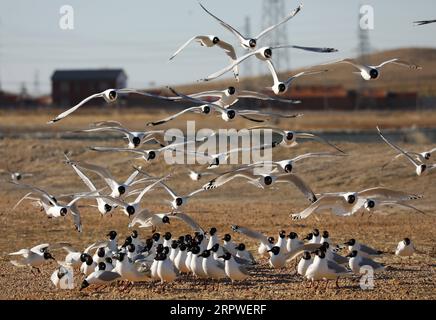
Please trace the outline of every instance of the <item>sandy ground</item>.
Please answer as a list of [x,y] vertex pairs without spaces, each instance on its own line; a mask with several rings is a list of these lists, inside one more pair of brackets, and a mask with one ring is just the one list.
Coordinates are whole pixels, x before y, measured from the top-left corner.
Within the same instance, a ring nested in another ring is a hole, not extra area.
[[[400,162],[381,172],[380,167],[394,153],[378,140],[373,143],[337,143],[350,155],[346,158],[309,160],[294,169],[317,192],[356,191],[375,186],[383,186],[424,195],[423,199],[414,204],[428,215],[396,208],[383,210],[371,216],[337,217],[327,213],[298,222],[291,221],[288,213],[300,211],[307,206],[306,201],[294,186],[282,185],[276,188],[262,190],[237,180],[223,188],[200,194],[188,203],[185,212],[191,215],[206,229],[216,226],[220,235],[231,233],[230,224],[243,225],[277,237],[280,230],[295,231],[302,237],[316,227],[329,231],[334,242],[341,243],[352,237],[387,253],[379,260],[389,266],[389,270],[375,275],[374,290],[361,290],[358,282],[348,279],[340,280],[341,289],[335,289],[332,282],[327,290],[308,288],[299,276],[295,276],[292,262],[284,270],[272,270],[261,257],[249,281],[233,286],[225,281],[214,287],[185,277],[163,288],[152,282],[137,285],[128,293],[111,286],[96,292],[91,289],[86,292],[55,290],[48,278],[57,266],[54,262],[43,265],[41,274],[34,275],[27,269],[16,268],[9,263],[7,253],[45,242],[68,241],[78,248],[100,239],[110,230],[117,230],[122,239],[128,234],[128,217],[118,212],[103,219],[93,208],[82,208],[83,234],[75,232],[70,218],[50,219],[27,201],[14,211],[10,209],[26,192],[2,183],[0,190],[0,299],[184,299],[435,299],[436,262],[435,231],[435,174],[417,178],[406,164]],[[0,165],[34,173],[26,182],[40,186],[55,194],[87,190],[71,169],[62,162],[65,150],[71,152],[73,158],[108,166],[115,176],[123,179],[130,174],[132,162],[117,154],[91,152],[87,148],[92,145],[123,145],[115,142],[50,139],[8,139],[0,140]],[[362,114],[342,116],[314,114],[312,119],[307,115],[306,125],[297,121],[299,129],[316,129],[369,127],[369,122]],[[207,180],[196,182],[186,180],[184,169],[156,162],[148,165],[142,163],[145,170],[151,174],[161,175],[175,169],[175,174],[168,184],[183,195],[204,184]],[[0,118],[1,130],[40,131],[48,115],[30,115],[39,121],[31,126],[22,115],[3,113]],[[422,114],[394,115],[383,118],[386,123],[402,123],[409,128],[413,125],[435,127],[435,113]],[[328,147],[315,143],[304,143],[295,148],[274,150],[274,159],[282,159],[312,151],[330,151]],[[420,252],[411,258],[400,258],[391,254],[399,241],[407,236],[412,239]],[[157,212],[165,212],[169,208],[163,201],[169,197],[158,189],[144,198],[143,206]],[[68,130],[81,128],[91,121],[90,117],[80,116],[68,121]],[[181,223],[175,223],[159,232],[171,231],[176,236],[191,231]],[[144,118],[124,114],[121,120],[139,129]],[[250,250],[257,251],[257,243],[238,234],[232,234],[237,242],[245,242]],[[403,145],[407,150],[423,150],[435,145],[431,142]],[[53,255],[60,261],[66,254],[62,251],[54,251]],[[140,237],[148,237],[152,231],[141,229]],[[82,276],[76,276],[76,283],[82,282]],[[50,130],[63,131],[63,126]],[[104,119],[115,119],[112,114]],[[228,166],[217,171],[226,171]],[[368,114],[373,120],[375,115]]]

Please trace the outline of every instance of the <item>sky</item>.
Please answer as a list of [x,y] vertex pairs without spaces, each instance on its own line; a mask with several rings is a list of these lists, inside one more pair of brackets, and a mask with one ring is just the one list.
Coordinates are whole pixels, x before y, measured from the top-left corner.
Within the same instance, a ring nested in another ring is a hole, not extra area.
[[[236,38],[202,10],[196,0],[168,0],[164,1],[132,0],[119,1],[111,0],[52,0],[48,1],[18,0],[10,1],[0,0],[0,83],[3,90],[18,92],[24,83],[30,93],[50,93],[50,77],[55,69],[102,68],[123,68],[127,73],[129,87],[143,88],[161,85],[174,85],[194,82],[220,69],[229,63],[226,57],[218,48],[202,48],[194,43],[172,61],[167,60],[175,50],[192,36],[213,34],[224,40],[236,45]],[[417,27],[411,23],[416,20],[436,18],[436,2],[432,0],[364,0],[284,0],[288,13],[301,2],[304,6],[301,12],[283,27],[288,39],[288,44],[308,46],[336,47],[340,52],[328,55],[289,50],[291,68],[310,66],[335,59],[356,56],[358,44],[359,8],[363,5],[371,5],[374,9],[374,29],[369,31],[371,47],[374,51],[403,47],[436,47],[436,24]],[[202,0],[203,5],[216,15],[243,33],[246,16],[250,17],[250,27],[253,35],[261,32],[264,2],[272,2],[276,0]],[[64,30],[59,27],[60,9],[64,5],[71,5],[74,10],[74,30]],[[241,66],[241,74],[250,75],[268,72],[263,65],[255,60]],[[238,47],[238,55],[244,53],[244,49]],[[268,38],[258,43],[268,45]],[[35,86],[36,78],[39,85]]]

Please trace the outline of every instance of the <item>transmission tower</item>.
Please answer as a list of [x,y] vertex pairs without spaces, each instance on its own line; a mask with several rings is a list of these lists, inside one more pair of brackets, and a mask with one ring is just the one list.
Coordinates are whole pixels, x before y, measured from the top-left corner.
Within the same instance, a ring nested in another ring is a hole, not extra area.
[[37,68],[34,73],[34,80],[33,84],[34,88],[34,94],[35,96],[39,96],[40,92],[40,82],[39,71]]
[[[262,9],[262,30],[272,25],[277,24],[281,20],[282,20],[287,13],[285,2],[284,0],[263,0]],[[287,29],[287,24],[285,24],[272,31],[263,38],[262,42],[268,45],[288,44]],[[274,51],[274,56],[273,61],[278,73],[290,69],[290,61],[288,49],[282,49]],[[265,69],[262,69],[261,73],[265,73]],[[265,68],[264,64],[260,65]]]

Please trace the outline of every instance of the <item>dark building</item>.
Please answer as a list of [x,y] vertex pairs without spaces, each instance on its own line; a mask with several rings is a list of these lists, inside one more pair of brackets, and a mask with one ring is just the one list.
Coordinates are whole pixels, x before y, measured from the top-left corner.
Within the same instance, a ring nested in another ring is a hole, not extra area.
[[[68,106],[73,105],[79,102],[83,99],[93,94],[112,88],[117,89],[126,87],[127,77],[123,69],[97,69],[93,70],[88,69],[84,70],[56,70],[51,77],[52,83],[52,98],[54,106]],[[104,100],[94,99],[93,104],[99,104],[104,102]]]

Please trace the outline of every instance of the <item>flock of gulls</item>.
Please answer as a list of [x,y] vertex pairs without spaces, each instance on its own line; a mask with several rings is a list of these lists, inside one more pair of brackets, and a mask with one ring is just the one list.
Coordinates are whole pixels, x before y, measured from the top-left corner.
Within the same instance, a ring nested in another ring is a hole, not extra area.
[[[201,157],[209,163],[199,172],[183,166],[184,185],[189,186],[189,180],[209,180],[201,188],[187,193],[179,193],[168,185],[177,173],[173,172],[158,177],[149,175],[142,167],[134,166],[129,177],[124,181],[113,176],[107,167],[73,159],[70,154],[65,154],[65,162],[86,186],[85,190],[72,194],[53,194],[43,187],[22,183],[30,174],[5,170],[14,186],[27,192],[13,208],[25,201],[30,201],[50,218],[71,217],[75,229],[80,233],[83,228],[78,204],[94,207],[103,217],[120,211],[129,217],[128,228],[150,228],[152,236],[141,236],[135,229],[123,241],[114,229],[108,232],[105,239],[91,244],[83,250],[74,248],[67,242],[45,243],[10,253],[11,263],[18,267],[30,267],[32,273],[52,259],[59,264],[50,279],[57,288],[72,289],[74,282],[72,270],[76,269],[82,275],[80,290],[93,285],[102,287],[116,281],[119,290],[127,290],[136,283],[157,280],[163,284],[193,275],[199,283],[218,285],[231,279],[231,283],[247,280],[259,263],[259,258],[266,258],[271,267],[276,269],[285,268],[290,261],[295,260],[296,274],[310,281],[335,280],[345,277],[360,277],[362,267],[370,267],[374,272],[387,269],[374,259],[387,254],[352,239],[342,243],[332,243],[328,232],[315,229],[301,239],[295,232],[281,230],[276,238],[240,225],[230,225],[231,233],[220,234],[215,226],[205,229],[183,210],[188,200],[207,192],[217,192],[222,186],[235,180],[245,180],[248,186],[265,189],[278,184],[294,185],[309,204],[301,212],[289,214],[292,220],[300,220],[327,210],[340,217],[366,213],[371,214],[385,206],[397,206],[423,214],[425,213],[411,204],[422,199],[421,195],[376,186],[363,190],[350,190],[334,193],[315,193],[303,178],[293,173],[295,166],[301,166],[306,159],[313,158],[339,159],[348,155],[337,146],[311,133],[280,129],[267,125],[270,118],[298,118],[301,114],[279,114],[254,110],[242,110],[231,107],[240,99],[275,100],[292,104],[300,102],[280,97],[288,91],[293,81],[302,76],[313,76],[330,71],[325,69],[309,70],[293,75],[284,81],[280,81],[272,60],[275,49],[290,48],[316,53],[337,52],[335,48],[289,45],[259,46],[262,38],[279,26],[294,18],[303,9],[301,4],[280,22],[264,30],[255,37],[244,35],[199,4],[203,10],[233,35],[246,54],[238,56],[233,46],[214,35],[200,35],[192,37],[171,56],[172,60],[194,41],[205,47],[218,47],[228,56],[231,64],[201,80],[210,81],[231,71],[238,83],[240,67],[246,59],[254,59],[266,64],[272,75],[270,94],[244,90],[231,86],[225,89],[185,95],[171,88],[172,96],[161,96],[134,89],[109,89],[91,96],[52,119],[49,123],[56,123],[69,116],[90,100],[99,97],[111,104],[124,94],[138,94],[175,103],[185,101],[194,105],[167,118],[147,123],[146,127],[156,127],[184,114],[217,115],[225,121],[231,121],[238,117],[250,122],[267,123],[248,128],[250,132],[259,131],[272,133],[273,143],[260,148],[296,148],[300,140],[311,139],[330,147],[332,151],[301,154],[294,158],[257,162],[220,172],[216,169],[227,166],[226,161],[232,153],[252,150],[239,148],[217,154],[195,153],[195,157]],[[147,163],[154,161],[163,161],[161,155],[167,151],[176,151],[175,144],[166,142],[163,130],[131,131],[118,122],[112,120],[90,124],[89,128],[78,131],[90,133],[113,132],[120,134],[126,141],[124,147],[91,147],[94,152],[113,152],[131,154]],[[390,141],[377,126],[379,136],[396,154],[384,167],[402,159],[412,165],[418,177],[427,174],[436,168],[432,159],[436,149],[419,152],[406,150]],[[387,63],[414,69],[421,69],[416,65],[394,58],[373,66],[366,66],[348,58],[323,64],[343,63],[352,65],[364,80],[377,80],[380,76],[380,71]],[[168,212],[156,213],[145,208],[143,199],[157,189],[165,190]],[[192,228],[192,234],[173,236],[170,232],[160,233],[156,231],[171,226],[172,221],[179,221]],[[413,242],[407,237],[399,242],[394,254],[401,256],[411,256],[416,251]],[[234,243],[232,232],[258,243],[257,253],[250,252],[244,243]],[[272,168],[269,172],[259,174],[255,169],[267,165]],[[53,254],[62,250],[67,254],[60,260],[54,258]],[[152,149],[145,149],[144,145],[154,145]]]

